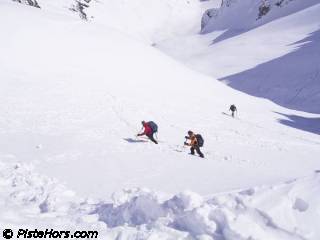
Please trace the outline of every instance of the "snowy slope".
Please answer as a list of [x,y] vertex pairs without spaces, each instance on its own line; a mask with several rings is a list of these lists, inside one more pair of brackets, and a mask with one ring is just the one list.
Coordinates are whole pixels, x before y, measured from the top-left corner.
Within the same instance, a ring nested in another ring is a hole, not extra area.
[[37,2],[41,9],[53,12],[57,12],[76,17],[85,18],[88,22],[103,25],[109,28],[112,28],[146,43],[150,45],[157,41],[169,38],[175,35],[181,34],[192,29],[197,28],[202,14],[202,4],[197,0],[142,0],[136,1],[124,0],[120,1],[116,0],[100,1],[82,0],[78,1],[72,0],[58,0],[54,1],[46,0],[38,0]]
[[[207,13],[204,14],[202,33],[205,33],[222,30],[228,30],[222,37],[226,38],[233,36],[238,33],[245,30],[249,30],[275,20],[289,15],[303,10],[319,3],[319,0],[310,0],[306,1],[298,0],[270,0],[266,1],[246,0],[223,0],[219,8],[208,9]],[[214,40],[219,42],[219,39]]]
[[[173,193],[185,189],[195,190],[202,194],[234,188],[250,186],[254,177],[257,184],[288,179],[287,170],[292,171],[292,176],[302,176],[318,167],[319,136],[288,128],[278,122],[287,119],[278,114],[291,115],[300,114],[283,109],[265,101],[251,98],[189,70],[150,47],[140,44],[104,27],[86,24],[81,21],[66,17],[61,21],[53,20],[62,16],[32,8],[20,8],[14,12],[4,10],[15,6],[3,4],[3,21],[12,23],[3,27],[6,35],[12,38],[1,39],[1,45],[6,47],[3,52],[1,63],[2,68],[1,127],[4,138],[2,154],[13,156],[18,160],[35,162],[43,172],[67,182],[71,187],[83,193],[106,197],[120,188],[143,186]],[[202,133],[206,141],[205,153],[209,161],[203,161],[187,156],[188,149],[182,147],[185,134],[190,129]],[[142,142],[134,137],[139,130],[143,119],[156,121],[159,125],[159,146]],[[227,112],[228,104],[236,101],[239,106],[241,119],[236,121],[221,113]],[[28,14],[28,18],[23,25],[15,19],[15,14]],[[175,184],[163,184],[163,179],[171,179]],[[230,177],[216,179],[223,172]],[[239,173],[244,176],[240,179],[233,178]],[[303,159],[305,168],[298,167]],[[78,181],[85,175],[86,181]],[[42,17],[41,23],[33,24]]]
[[320,70],[319,61],[319,39],[320,19],[319,15],[320,1],[285,1],[281,7],[276,6],[274,1],[270,1],[272,7],[266,15],[257,20],[257,17],[260,1],[231,1],[230,6],[223,5],[216,15],[207,24],[206,30],[207,34],[199,35],[195,32],[183,37],[179,37],[158,43],[157,45],[161,50],[185,63],[190,67],[226,82],[231,87],[252,95],[269,99],[283,106],[298,110],[315,113],[320,113],[319,104],[320,99],[319,78],[318,74]]
[[198,25],[201,12],[200,10],[201,6],[198,0],[165,0],[161,1],[153,0],[141,0],[137,1],[125,0],[120,2],[116,0],[110,0],[112,1],[93,2],[88,9],[87,13],[93,17],[92,22],[108,26],[135,37],[149,44],[153,44],[154,42],[172,37],[172,36],[181,34]]
[[[0,225],[11,227],[51,227],[61,229],[95,229],[100,231],[103,239],[240,239],[240,235],[245,239],[250,235],[259,239],[286,239],[303,238],[315,239],[319,236],[315,220],[311,226],[304,225],[303,220],[310,222],[319,215],[317,211],[308,211],[305,218],[298,214],[308,206],[312,209],[318,209],[318,174],[296,184],[288,184],[279,192],[264,189],[250,200],[251,190],[246,195],[248,211],[244,212],[244,218],[240,217],[241,206],[238,194],[224,195],[218,204],[212,193],[237,189],[246,189],[254,185],[272,184],[311,174],[320,167],[318,162],[320,140],[317,130],[303,131],[290,127],[290,116],[298,115],[307,119],[316,115],[285,109],[268,101],[246,95],[230,88],[219,82],[191,70],[146,44],[119,32],[106,24],[87,23],[65,11],[54,11],[0,2],[0,22],[3,36],[0,40],[1,51],[0,62],[0,131],[1,135],[0,162],[0,211]],[[205,139],[205,159],[189,156],[188,150],[182,146],[185,133],[190,129],[201,133]],[[156,121],[159,125],[159,146],[134,137],[143,119]],[[277,200],[275,206],[293,206],[299,210],[285,209],[284,215],[272,215],[272,206],[259,202],[268,199],[274,193]],[[239,119],[232,119],[226,114],[229,104],[236,102],[239,106]],[[251,233],[245,232],[242,224],[259,219],[260,223]],[[305,188],[282,202],[288,191],[297,187]],[[270,218],[292,216],[292,222],[284,224],[281,218],[273,223]],[[188,192],[177,194],[186,190],[191,190],[210,197],[203,199],[199,195]],[[157,192],[139,189],[147,187]],[[254,199],[258,200],[256,205],[250,203]],[[217,207],[223,210],[216,214]],[[75,190],[76,195],[67,189]],[[91,200],[97,197],[104,200]],[[302,224],[297,228],[296,221]]]

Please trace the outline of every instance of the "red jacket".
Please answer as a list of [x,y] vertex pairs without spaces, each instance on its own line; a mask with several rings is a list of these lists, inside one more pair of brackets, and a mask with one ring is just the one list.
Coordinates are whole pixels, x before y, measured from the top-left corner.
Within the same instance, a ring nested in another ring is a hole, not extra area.
[[153,132],[150,126],[146,123],[144,123],[143,128],[144,126],[144,130],[143,134],[147,135],[151,135]]

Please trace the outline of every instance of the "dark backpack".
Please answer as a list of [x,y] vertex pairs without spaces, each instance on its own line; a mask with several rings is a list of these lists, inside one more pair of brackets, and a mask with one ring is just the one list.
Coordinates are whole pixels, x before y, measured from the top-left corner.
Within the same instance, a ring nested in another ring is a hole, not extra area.
[[196,136],[198,146],[201,147],[204,145],[204,141],[203,137],[199,134],[194,135]]
[[156,123],[152,121],[150,121],[146,124],[148,124],[152,130],[153,134],[154,133],[158,132],[158,127]]

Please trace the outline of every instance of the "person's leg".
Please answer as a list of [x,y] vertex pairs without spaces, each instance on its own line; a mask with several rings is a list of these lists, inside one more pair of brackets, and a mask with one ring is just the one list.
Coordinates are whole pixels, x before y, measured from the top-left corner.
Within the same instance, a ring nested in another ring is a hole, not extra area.
[[190,150],[192,155],[194,155],[194,147],[191,147]]
[[204,156],[202,152],[201,151],[199,146],[195,146],[195,148],[196,152],[200,155],[199,156],[203,158]]
[[158,144],[158,142],[154,139],[153,134],[149,134],[151,135],[147,135],[147,136],[150,140],[156,144]]
[[232,117],[234,117],[234,111],[232,111]]

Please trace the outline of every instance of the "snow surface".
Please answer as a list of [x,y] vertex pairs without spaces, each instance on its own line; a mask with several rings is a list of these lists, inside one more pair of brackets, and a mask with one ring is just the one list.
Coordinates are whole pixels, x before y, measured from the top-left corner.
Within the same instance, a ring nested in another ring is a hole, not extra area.
[[189,191],[185,191],[170,197],[162,194],[144,189],[138,189],[124,190],[113,195],[112,201],[106,202],[80,198],[63,186],[52,180],[34,173],[33,169],[24,164],[13,164],[9,162],[1,162],[0,168],[1,172],[0,179],[1,184],[0,199],[0,206],[1,212],[0,219],[1,229],[10,228],[17,232],[19,228],[40,229],[54,228],[61,231],[90,230],[99,231],[99,239],[217,239],[229,239],[233,240],[246,239],[277,239],[281,240],[304,239],[318,239],[320,226],[318,222],[320,205],[320,174],[316,173],[309,177],[282,183],[278,185],[247,189],[231,193],[218,194],[205,198]]
[[[99,239],[318,239],[320,235],[318,222],[319,214],[319,173],[314,173],[319,167],[319,115],[286,109],[267,100],[250,96],[230,88],[177,62],[150,45],[156,35],[155,26],[165,26],[163,18],[156,18],[156,25],[138,25],[136,30],[125,31],[128,18],[117,26],[104,19],[85,22],[61,8],[47,7],[40,1],[41,10],[9,2],[0,2],[0,23],[3,36],[0,40],[1,57],[0,122],[1,143],[0,154],[0,227],[24,228],[43,228],[99,230]],[[198,60],[184,44],[207,41],[207,36],[189,36],[183,41],[177,41],[194,32],[196,25],[188,26],[173,37],[176,26],[163,32],[155,46],[183,60],[185,56]],[[204,151],[206,160],[188,155],[188,149],[183,147],[184,136],[189,129],[201,133],[205,139]],[[153,120],[159,124],[159,146],[134,136],[140,129],[140,120]],[[230,69],[236,73],[247,67],[259,63],[259,59],[240,62],[230,57]],[[310,21],[297,30],[302,38],[317,26]],[[270,59],[288,50],[279,44],[277,49],[265,45],[271,52]],[[228,106],[233,103],[238,106],[239,114],[235,120],[228,115]],[[185,17],[193,21],[195,16],[200,16],[198,10],[213,3],[200,3],[194,15],[186,12]],[[138,4],[123,0],[124,7],[117,5],[120,10],[136,8]],[[230,44],[228,50],[236,49],[238,38],[218,43]],[[216,76],[221,78],[227,71],[227,66],[219,68]],[[251,49],[259,49],[260,42],[251,38]],[[208,47],[201,44],[194,45],[193,51],[203,50]],[[184,20],[178,20],[175,26],[185,25]],[[254,37],[263,36],[257,27]],[[271,22],[268,30],[277,32]],[[288,42],[300,40],[289,36]],[[99,11],[91,5],[88,11]],[[317,22],[317,16],[306,12]],[[319,10],[317,6],[306,11]],[[237,48],[240,52],[250,48]],[[287,182],[295,177],[300,179]],[[307,121],[315,121],[310,126]],[[288,24],[292,19],[286,18]]]
[[230,7],[224,6],[217,11],[217,15],[208,22],[202,35],[197,34],[197,31],[187,33],[182,37],[177,37],[157,43],[158,48],[181,61],[191,68],[223,81],[233,88],[252,95],[269,99],[280,105],[297,110],[320,114],[320,98],[319,57],[320,1],[316,0],[304,1],[300,0],[286,1],[280,8],[273,4],[279,1],[272,1],[272,8],[268,14],[257,20],[259,9],[261,1],[247,0],[242,1],[232,0]]

